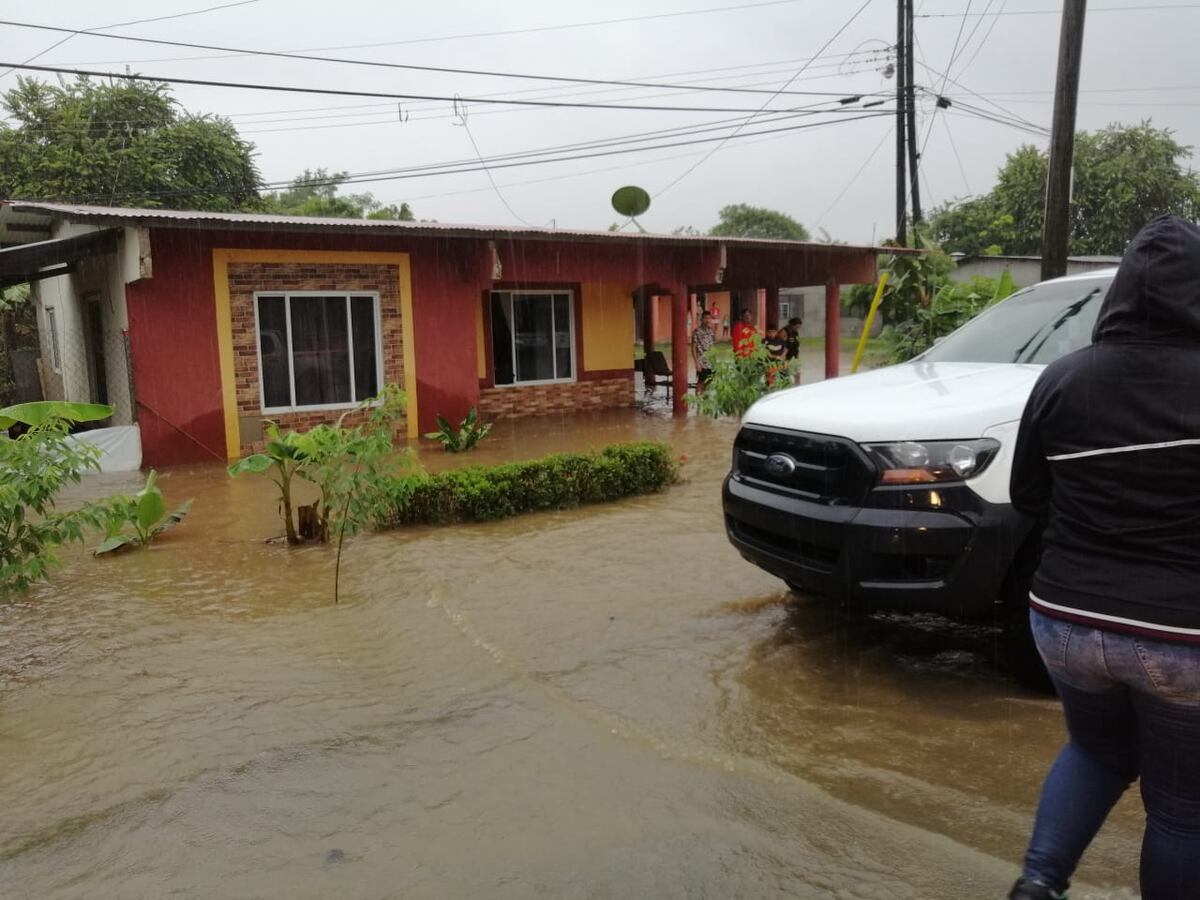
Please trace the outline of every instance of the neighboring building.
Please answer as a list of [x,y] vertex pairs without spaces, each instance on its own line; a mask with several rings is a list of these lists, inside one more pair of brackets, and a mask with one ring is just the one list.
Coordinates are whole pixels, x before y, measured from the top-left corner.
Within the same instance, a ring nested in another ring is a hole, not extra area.
[[[956,266],[949,276],[953,281],[966,282],[975,277],[1000,278],[1006,270],[1010,273],[1014,283],[1019,287],[1025,287],[1041,282],[1041,268],[1042,260],[1040,256],[998,256],[953,254]],[[1121,256],[1079,256],[1068,257],[1066,274],[1071,275],[1116,266],[1120,263]]]
[[[875,270],[877,248],[760,240],[156,210],[9,201],[0,204],[0,283],[33,282],[42,338],[42,382],[46,396],[111,403],[114,426],[137,426],[148,466],[233,458],[262,446],[264,418],[295,428],[330,420],[390,382],[405,387],[408,405],[402,432],[410,438],[433,428],[437,413],[455,421],[476,405],[484,418],[545,414],[634,403],[634,298],[671,297],[661,337],[672,336],[676,413],[683,413],[687,378],[687,322],[705,292],[736,291],[742,296],[777,299],[780,285],[869,282]],[[651,338],[661,330],[646,316]]]

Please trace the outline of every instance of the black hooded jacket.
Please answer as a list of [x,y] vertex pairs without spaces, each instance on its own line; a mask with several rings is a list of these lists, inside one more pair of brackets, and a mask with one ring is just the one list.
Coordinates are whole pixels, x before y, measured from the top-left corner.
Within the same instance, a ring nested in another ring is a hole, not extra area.
[[1149,223],[1131,243],[1100,309],[1091,346],[1057,360],[1042,373],[1026,405],[1015,449],[1010,492],[1015,509],[1044,521],[1042,558],[1033,580],[1030,603],[1042,613],[1102,628],[1146,634],[1160,639],[1200,643],[1200,228],[1177,217],[1163,216]]

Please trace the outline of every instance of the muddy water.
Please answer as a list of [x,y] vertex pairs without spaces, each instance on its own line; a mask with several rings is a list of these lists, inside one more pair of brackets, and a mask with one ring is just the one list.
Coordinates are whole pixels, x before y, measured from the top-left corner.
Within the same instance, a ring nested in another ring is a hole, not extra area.
[[[219,467],[170,471],[159,480],[170,500],[197,499],[187,523],[149,550],[102,562],[71,553],[51,582],[0,608],[0,895],[6,898],[183,897],[707,897],[970,898],[1002,895],[1015,871],[1040,779],[1062,736],[1054,703],[1023,692],[994,671],[991,634],[932,622],[844,621],[813,602],[789,600],[778,582],[739,560],[721,533],[718,487],[727,464],[731,426],[635,414],[501,426],[473,459],[498,460],[631,438],[664,438],[687,456],[686,481],[666,494],[608,506],[451,529],[417,529],[353,538],[345,548],[341,606],[332,605],[333,554],[262,542],[278,530],[269,484],[227,478]],[[1089,855],[1074,897],[1132,897],[1138,838],[1135,803],[1127,801]],[[119,477],[89,486],[96,491],[131,484]]]

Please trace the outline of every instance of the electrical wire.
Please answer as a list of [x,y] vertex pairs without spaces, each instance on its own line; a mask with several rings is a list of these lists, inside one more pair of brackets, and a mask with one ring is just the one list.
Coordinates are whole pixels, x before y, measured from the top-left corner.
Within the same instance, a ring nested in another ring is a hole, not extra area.
[[894,135],[895,127],[894,123],[888,128],[882,138],[842,189],[813,223],[818,227],[824,224],[826,218],[860,177],[874,159],[885,144]]
[[1030,129],[1016,123],[976,111],[967,111],[960,105],[956,109],[950,109],[949,114],[957,116],[974,118],[995,123],[1019,130],[1043,139],[1047,136],[1045,132]]
[[981,41],[976,45],[976,49],[972,55],[962,67],[959,72],[960,76],[964,74],[970,67],[978,56],[983,47],[987,45],[995,28],[1008,4],[1009,0],[1003,0],[999,9],[993,18],[990,26]]
[[965,168],[947,119],[943,118],[942,120],[953,154],[957,162],[959,170],[968,194],[969,195],[973,194]]
[[[944,93],[946,84],[958,54],[958,50],[966,22],[970,12],[973,0],[968,0],[966,8],[959,23],[959,27],[949,59],[944,72],[941,86],[936,93],[940,96]],[[918,159],[923,155],[932,133],[934,123],[937,117],[938,106],[935,104],[929,118],[928,126],[918,154]],[[988,8],[992,5],[990,1]]]
[[1014,113],[988,97],[973,90],[947,73],[938,71],[923,61],[917,61],[920,66],[936,78],[945,76],[950,83],[974,97],[997,109],[1001,113],[1021,121],[1026,125],[1033,128],[1041,128],[1036,124]]
[[[705,151],[691,153],[675,154],[624,163],[619,165],[581,170],[563,175],[503,183],[500,187],[506,190],[516,187],[522,187],[586,177],[591,175],[617,171],[628,172],[631,167],[645,167],[697,156]],[[419,195],[406,195],[400,199],[385,201],[394,203],[409,202],[491,192],[491,186]],[[789,134],[775,134],[755,140],[747,140],[740,146],[762,144],[786,139]]]
[[[595,27],[726,12],[734,12],[801,2],[801,0],[767,0],[763,2],[619,18],[525,28],[436,36],[389,41],[306,48],[302,48],[293,52],[315,52],[385,48],[418,44],[470,39],[511,36]],[[154,62],[183,62],[230,58],[230,55],[208,55],[195,57],[181,57],[147,60],[120,60],[112,64]]]
[[[157,22],[193,16],[215,11],[258,3],[262,0],[234,0],[236,1],[184,12],[126,21],[80,30],[63,29],[71,32],[66,36],[25,60],[24,63],[31,63],[64,44],[76,35],[85,34],[90,36],[111,37],[97,33],[109,29]],[[12,73],[14,69],[10,68],[0,74],[1,79]]]
[[[454,102],[456,96],[382,92],[296,86],[145,75],[4,62],[0,61],[0,65],[23,70],[130,81],[151,81],[173,84],[271,92],[313,94],[333,96],[384,98],[395,100],[424,100]],[[593,103],[485,98],[460,98],[463,102],[547,108],[568,108],[671,112],[741,112],[755,114],[766,109],[766,104],[756,110],[743,108]]]
[[331,57],[289,52],[240,48],[163,39],[94,33],[80,30],[0,19],[0,25],[75,35],[84,34],[94,37],[120,41],[221,51],[238,56],[277,58],[304,61],[423,72],[579,84],[642,88],[675,88],[693,91],[731,92],[757,94],[771,94],[773,98],[783,94],[805,96],[837,96],[837,92],[801,91],[774,91],[766,89],[696,85],[683,86],[653,82],[616,80],[444,67],[338,57]]
[[765,111],[773,99],[792,84],[815,60],[820,58],[824,52],[842,33],[846,31],[870,4],[872,0],[866,0],[850,17],[821,47],[814,56],[799,69],[779,90],[774,96],[768,98],[756,113],[750,116],[748,120],[702,158],[679,175],[656,193],[655,197],[661,196],[681,182],[710,158],[727,142],[736,137],[744,127],[758,115]]
[[[1130,6],[1089,7],[1088,14],[1109,12],[1169,10],[1184,9],[1200,9],[1200,3],[1177,3],[1173,4],[1161,4]],[[1013,16],[1060,15],[1061,11],[1057,8],[1047,10],[1016,10],[1006,11],[1004,15]],[[926,13],[916,18],[954,18],[962,14],[955,12],[948,13]]]
[[[306,185],[315,186],[359,184],[468,173],[482,171],[479,165],[442,164],[442,169],[428,166],[371,173],[360,173],[344,177],[307,181]],[[497,164],[488,162],[491,169],[515,168],[651,151],[712,142],[729,142],[727,137],[705,137],[657,144],[645,147],[627,147],[564,155],[548,158],[518,159]],[[285,188],[291,185],[291,181],[263,183],[225,192],[208,189],[182,189],[167,191],[91,195],[73,198],[77,202],[89,202],[100,199],[111,202],[122,199],[141,198],[179,197],[195,194],[234,193]],[[782,134],[893,115],[894,113],[866,111],[857,116],[784,126],[777,128],[738,133],[735,138],[750,138],[762,135]]]
[[[958,55],[960,43],[966,22],[971,10],[974,0],[968,0],[966,8],[959,23],[959,27],[946,69],[946,77],[948,78]],[[939,92],[943,93],[945,86],[945,79]]]
[[461,124],[474,150],[479,163],[487,178],[494,193],[508,212],[519,222],[527,226],[532,227],[531,223],[519,215],[511,205],[497,184],[490,168],[486,162],[470,129],[466,112],[464,111]]

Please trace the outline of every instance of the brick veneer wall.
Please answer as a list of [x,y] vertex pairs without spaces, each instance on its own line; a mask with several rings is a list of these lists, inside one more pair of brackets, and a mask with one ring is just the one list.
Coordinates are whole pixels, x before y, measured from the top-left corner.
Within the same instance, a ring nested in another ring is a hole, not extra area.
[[522,387],[503,387],[481,388],[479,410],[482,418],[510,418],[559,414],[591,409],[635,406],[635,394],[633,372],[627,375],[559,384],[534,385]]
[[[238,414],[243,423],[241,453],[246,454],[262,449],[260,429],[247,427],[245,422],[270,418],[286,429],[305,429],[317,424],[334,422],[342,410],[322,410],[266,414],[262,412],[253,296],[257,292],[317,291],[338,294],[358,292],[378,294],[382,330],[383,384],[403,384],[402,315],[396,267],[376,264],[278,263],[230,263],[228,268]],[[395,436],[401,440],[407,432],[402,416],[395,429]],[[357,424],[366,414],[347,416],[347,424]]]

